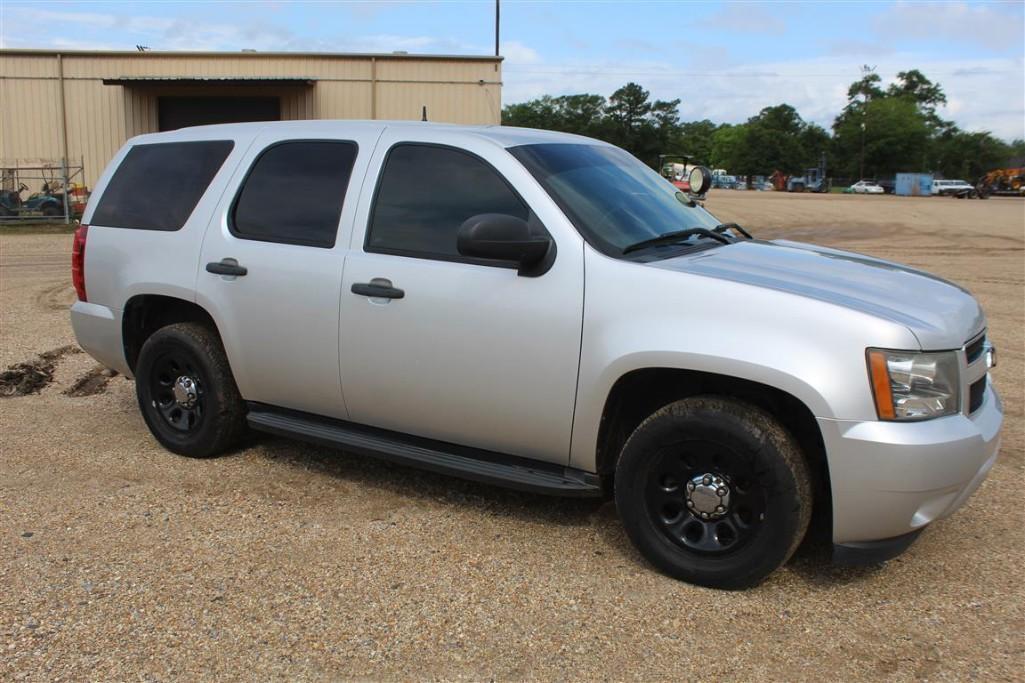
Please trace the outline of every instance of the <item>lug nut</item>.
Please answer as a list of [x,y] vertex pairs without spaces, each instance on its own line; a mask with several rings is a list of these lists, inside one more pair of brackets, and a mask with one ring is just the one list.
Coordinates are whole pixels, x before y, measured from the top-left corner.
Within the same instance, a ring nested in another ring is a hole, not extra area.
[[725,487],[720,487],[717,491],[717,495],[721,497],[724,497],[728,493]]
[[712,477],[706,474],[703,478],[703,484],[707,485],[711,484],[712,480]]

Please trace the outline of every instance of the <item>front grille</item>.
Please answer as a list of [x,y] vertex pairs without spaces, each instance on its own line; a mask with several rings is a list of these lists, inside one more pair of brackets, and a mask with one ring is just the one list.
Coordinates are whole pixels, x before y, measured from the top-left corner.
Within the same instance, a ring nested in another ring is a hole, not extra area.
[[969,413],[973,413],[981,407],[983,402],[986,385],[986,378],[985,376],[970,385],[969,390]]
[[965,349],[967,364],[971,364],[981,356],[985,349],[986,336],[983,334],[976,339],[968,343],[965,347]]

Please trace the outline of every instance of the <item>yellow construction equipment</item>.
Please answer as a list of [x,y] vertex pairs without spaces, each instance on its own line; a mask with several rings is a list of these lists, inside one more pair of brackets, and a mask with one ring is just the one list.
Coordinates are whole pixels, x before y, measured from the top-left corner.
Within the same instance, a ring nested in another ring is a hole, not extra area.
[[989,172],[982,177],[977,184],[977,189],[987,194],[1008,195],[1025,196],[1025,167],[1021,168],[996,169]]

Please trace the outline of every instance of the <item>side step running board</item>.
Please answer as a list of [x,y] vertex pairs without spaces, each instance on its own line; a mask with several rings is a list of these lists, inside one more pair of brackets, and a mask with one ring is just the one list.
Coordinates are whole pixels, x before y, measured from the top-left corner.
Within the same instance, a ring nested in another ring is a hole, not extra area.
[[524,491],[553,495],[581,497],[601,496],[599,479],[593,474],[544,462],[469,448],[282,409],[250,403],[247,421],[253,429],[277,435],[295,438],[389,461],[458,477]]

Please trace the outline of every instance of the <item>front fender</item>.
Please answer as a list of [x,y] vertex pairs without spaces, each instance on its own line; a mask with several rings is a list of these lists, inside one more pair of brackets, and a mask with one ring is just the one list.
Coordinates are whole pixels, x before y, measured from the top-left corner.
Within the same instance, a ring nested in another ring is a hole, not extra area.
[[586,293],[577,399],[569,465],[595,472],[599,432],[608,396],[618,380],[632,371],[655,368],[698,371],[760,383],[788,393],[803,403],[816,418],[872,420],[876,418],[865,361],[865,347],[918,348],[917,340],[906,327],[843,306],[757,286],[612,259],[588,250],[586,265]]

